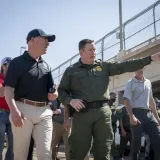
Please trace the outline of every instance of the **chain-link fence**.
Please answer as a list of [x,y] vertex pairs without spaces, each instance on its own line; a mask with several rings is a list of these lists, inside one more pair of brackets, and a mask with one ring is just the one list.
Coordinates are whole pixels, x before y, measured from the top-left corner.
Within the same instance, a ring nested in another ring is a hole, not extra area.
[[[145,46],[146,44],[147,46],[149,41],[155,41],[160,38],[160,1],[158,1],[152,5],[124,23],[123,24],[122,26],[123,30],[123,45],[124,51],[128,54],[135,50]],[[101,59],[107,61],[115,61],[116,57],[116,56],[119,52],[120,48],[120,39],[117,38],[117,34],[118,35],[120,31],[120,27],[118,27],[112,31],[96,42],[96,46],[97,54],[96,59]],[[66,68],[78,61],[79,57],[79,54],[77,54],[56,68],[52,70],[53,77],[56,85],[57,84],[58,85],[63,74]]]

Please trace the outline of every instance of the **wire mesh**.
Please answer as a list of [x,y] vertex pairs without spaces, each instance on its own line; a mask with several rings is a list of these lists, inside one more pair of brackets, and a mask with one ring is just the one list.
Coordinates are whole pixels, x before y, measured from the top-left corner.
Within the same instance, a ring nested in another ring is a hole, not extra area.
[[[133,17],[123,24],[123,43],[126,54],[127,53],[132,50],[133,51],[148,44],[147,40],[151,40],[152,41],[158,39],[160,39],[160,1],[157,1],[152,5],[135,16]],[[112,31],[96,42],[96,51],[97,55],[96,58],[98,59],[102,59],[105,61],[113,62],[117,60],[117,56],[119,52],[120,48],[120,39],[118,38],[119,32],[119,27],[118,27]],[[79,60],[80,56],[77,54],[53,70],[52,73],[54,80],[56,84],[59,84],[63,74],[66,68],[75,63]]]

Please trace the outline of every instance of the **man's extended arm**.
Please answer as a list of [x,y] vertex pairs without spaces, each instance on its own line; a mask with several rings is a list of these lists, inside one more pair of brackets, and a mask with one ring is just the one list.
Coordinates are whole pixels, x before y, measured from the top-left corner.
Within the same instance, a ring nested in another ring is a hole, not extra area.
[[106,69],[109,69],[109,75],[111,76],[121,74],[127,72],[133,72],[144,67],[145,66],[151,63],[151,61],[160,61],[160,52],[159,52],[155,54],[153,54],[153,55],[138,59],[125,61],[118,63],[119,62],[111,63],[106,63],[107,66]]
[[147,56],[149,57],[145,57],[140,59],[129,60],[120,62],[108,63],[105,64],[109,66],[105,68],[109,69],[109,74],[110,76],[122,74],[128,72],[133,72],[141,68],[142,68],[147,65],[151,63],[152,59],[151,61],[151,56]]

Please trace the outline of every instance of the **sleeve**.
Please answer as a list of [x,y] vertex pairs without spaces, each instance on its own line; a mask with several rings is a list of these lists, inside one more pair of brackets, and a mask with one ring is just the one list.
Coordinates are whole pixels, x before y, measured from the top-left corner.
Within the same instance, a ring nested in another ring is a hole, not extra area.
[[16,67],[16,64],[14,60],[13,59],[8,68],[8,70],[5,78],[4,85],[4,86],[8,86],[14,88],[17,86],[19,76],[18,75],[18,67]]
[[[149,57],[140,58],[142,59],[130,60],[122,62],[108,63],[108,67],[107,68],[109,71],[109,76],[117,75],[128,72],[133,72],[144,67],[145,66],[151,63],[151,56],[147,56]],[[107,62],[106,63],[107,65]]]
[[51,71],[49,71],[48,76],[48,89],[49,93],[51,88],[52,90],[54,86],[54,82],[53,77]]
[[125,88],[125,89],[123,97],[129,99],[131,102],[132,98],[132,80],[130,80],[127,84]]
[[62,104],[66,106],[68,104],[69,104],[72,98],[70,92],[71,91],[70,88],[70,84],[71,78],[68,71],[66,70],[63,75],[59,86],[58,88],[58,92],[59,94],[58,98],[62,103]]

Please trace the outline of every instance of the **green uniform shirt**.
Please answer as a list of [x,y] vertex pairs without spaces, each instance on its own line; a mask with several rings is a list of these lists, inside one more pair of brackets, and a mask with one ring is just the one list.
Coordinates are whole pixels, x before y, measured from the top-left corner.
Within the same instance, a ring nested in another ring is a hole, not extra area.
[[100,62],[95,61],[93,65],[84,65],[80,60],[72,66],[68,67],[64,73],[59,86],[58,88],[59,96],[59,100],[65,105],[69,104],[71,99],[73,98],[85,100],[89,102],[96,101],[105,100],[109,98],[109,92],[108,88],[109,82],[109,76],[118,75],[127,72],[132,72],[137,70],[151,63],[151,59],[150,56],[144,58],[136,60],[130,60],[123,62],[119,63],[119,62],[112,63],[108,62]]

